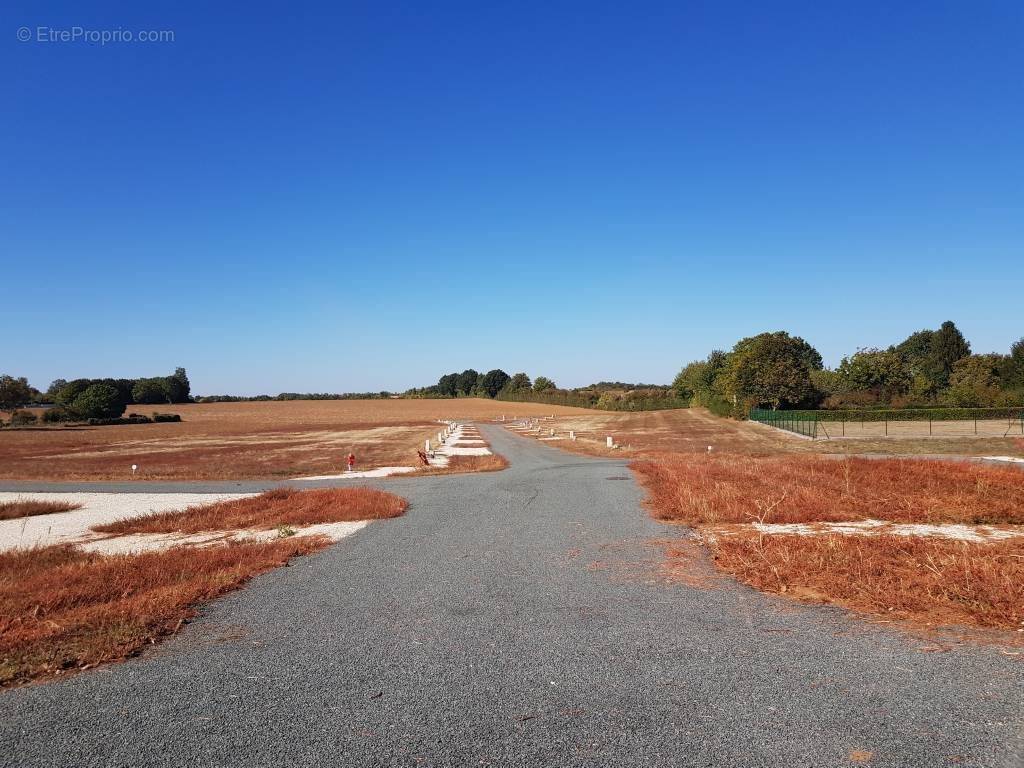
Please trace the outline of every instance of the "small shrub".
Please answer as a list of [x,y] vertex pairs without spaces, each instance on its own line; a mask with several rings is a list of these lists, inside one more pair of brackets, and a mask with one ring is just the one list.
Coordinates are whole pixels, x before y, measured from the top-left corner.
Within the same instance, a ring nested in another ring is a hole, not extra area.
[[37,422],[37,416],[32,412],[24,410],[16,410],[11,413],[10,420],[10,426],[21,426],[33,424]]
[[41,419],[45,423],[60,423],[74,421],[74,416],[70,411],[63,407],[59,406],[54,406],[43,411]]
[[147,424],[152,423],[152,419],[143,415],[135,414],[130,414],[129,416],[116,418],[91,418],[86,421],[91,426],[131,425],[132,424]]

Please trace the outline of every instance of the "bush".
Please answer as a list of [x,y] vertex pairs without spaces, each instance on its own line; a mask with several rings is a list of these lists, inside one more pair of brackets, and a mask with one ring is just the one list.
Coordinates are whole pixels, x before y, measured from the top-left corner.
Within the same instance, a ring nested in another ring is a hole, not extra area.
[[60,406],[54,406],[43,411],[41,419],[44,423],[61,423],[75,420],[73,414],[65,408]]
[[129,425],[134,424],[147,424],[152,423],[152,419],[143,415],[135,414],[131,414],[127,417],[111,418],[91,418],[86,421],[91,426]]
[[178,414],[173,414],[154,412],[152,415],[152,420],[154,423],[158,423],[181,422],[181,416]]
[[16,410],[11,413],[10,420],[10,426],[22,426],[36,423],[37,417],[34,413],[24,410]]
[[72,411],[81,418],[90,419],[115,419],[121,416],[125,408],[118,389],[107,383],[98,383],[91,385],[76,397],[72,405]]

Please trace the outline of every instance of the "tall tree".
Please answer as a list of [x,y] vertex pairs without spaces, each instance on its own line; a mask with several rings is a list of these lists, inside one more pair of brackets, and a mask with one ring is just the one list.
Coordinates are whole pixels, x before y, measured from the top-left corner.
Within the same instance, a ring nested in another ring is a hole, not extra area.
[[457,388],[459,377],[458,373],[453,372],[440,377],[439,381],[436,387],[437,392],[444,397],[455,397],[457,392]]
[[962,334],[952,321],[945,321],[931,339],[930,357],[932,361],[939,380],[940,388],[944,388],[948,385],[951,373],[956,362],[970,355],[970,346]]
[[811,379],[811,371],[821,367],[821,356],[804,340],[781,331],[746,338],[737,343],[728,359],[727,370],[723,377],[727,396],[732,396],[738,401],[755,405],[766,405],[775,409],[815,404],[818,393]]
[[510,391],[518,391],[531,388],[532,382],[529,376],[525,373],[520,372],[513,375],[507,385],[507,389]]
[[0,376],[0,410],[12,411],[30,402],[33,396],[33,391],[25,377],[13,377],[5,374]]
[[465,395],[471,394],[479,378],[479,373],[473,369],[467,369],[458,375],[456,383],[456,392]]
[[843,358],[837,372],[846,391],[851,392],[870,392],[877,400],[885,402],[908,391],[912,383],[913,377],[904,358],[894,350],[864,349],[847,358]]
[[557,387],[554,381],[544,376],[538,376],[535,380],[533,386],[534,391],[541,392],[557,388]]
[[507,373],[500,369],[495,369],[488,372],[483,376],[482,383],[482,387],[486,395],[492,398],[509,382],[511,378]]

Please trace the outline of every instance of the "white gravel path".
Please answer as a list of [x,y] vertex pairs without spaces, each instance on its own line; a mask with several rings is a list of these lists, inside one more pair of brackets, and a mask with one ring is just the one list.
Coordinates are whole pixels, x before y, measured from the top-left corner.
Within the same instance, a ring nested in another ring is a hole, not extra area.
[[92,493],[88,492],[26,493],[0,492],[0,502],[12,501],[23,498],[81,503],[83,507],[74,511],[0,521],[0,550],[66,543],[76,543],[98,536],[89,529],[94,526],[130,517],[182,509],[191,506],[247,497],[257,494],[191,493],[168,494],[160,493]]
[[393,467],[382,467],[371,470],[347,472],[343,472],[338,474],[333,474],[301,477],[295,479],[302,480],[327,480],[346,479],[379,478],[397,474],[411,473],[416,471],[417,467],[398,466]]

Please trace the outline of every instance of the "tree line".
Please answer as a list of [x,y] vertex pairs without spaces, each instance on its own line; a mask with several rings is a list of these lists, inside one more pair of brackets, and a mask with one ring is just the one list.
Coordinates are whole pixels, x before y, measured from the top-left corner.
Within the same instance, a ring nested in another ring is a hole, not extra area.
[[190,385],[185,368],[179,367],[169,376],[132,379],[118,378],[54,380],[45,393],[29,385],[25,377],[0,376],[0,410],[13,411],[34,404],[53,404],[43,414],[44,421],[53,422],[119,418],[131,404],[170,404],[190,402]]
[[1008,353],[972,354],[970,344],[952,321],[946,321],[936,330],[920,330],[888,348],[864,348],[844,358],[834,370],[824,366],[821,355],[803,339],[783,331],[763,333],[739,340],[731,351],[713,350],[706,359],[689,362],[676,377],[672,385],[678,397],[722,414],[745,415],[752,406],[779,409],[810,408],[843,409],[881,407],[895,408],[930,407],[1007,407],[1024,405],[1024,338],[1013,344]]
[[455,372],[441,376],[437,384],[407,391],[406,397],[484,397],[515,402],[532,402],[609,410],[651,410],[669,408],[686,407],[689,403],[678,400],[674,389],[668,385],[637,384],[603,381],[583,387],[568,389],[559,388],[553,380],[545,376],[538,376],[533,380],[525,373],[508,374],[499,368],[481,374],[472,368],[459,373]]
[[440,376],[437,384],[419,388],[410,389],[405,392],[405,397],[436,398],[475,397],[497,398],[501,392],[507,393],[527,391],[544,391],[555,387],[554,381],[540,375],[534,382],[526,373],[517,373],[511,376],[502,369],[493,369],[483,374],[473,369],[466,369],[460,373],[454,372]]
[[341,400],[384,399],[399,397],[390,391],[381,391],[379,392],[349,393],[300,393],[284,392],[274,396],[264,394],[252,396],[220,395],[210,395],[194,397],[194,402],[199,403],[238,402],[261,402],[307,400]]

